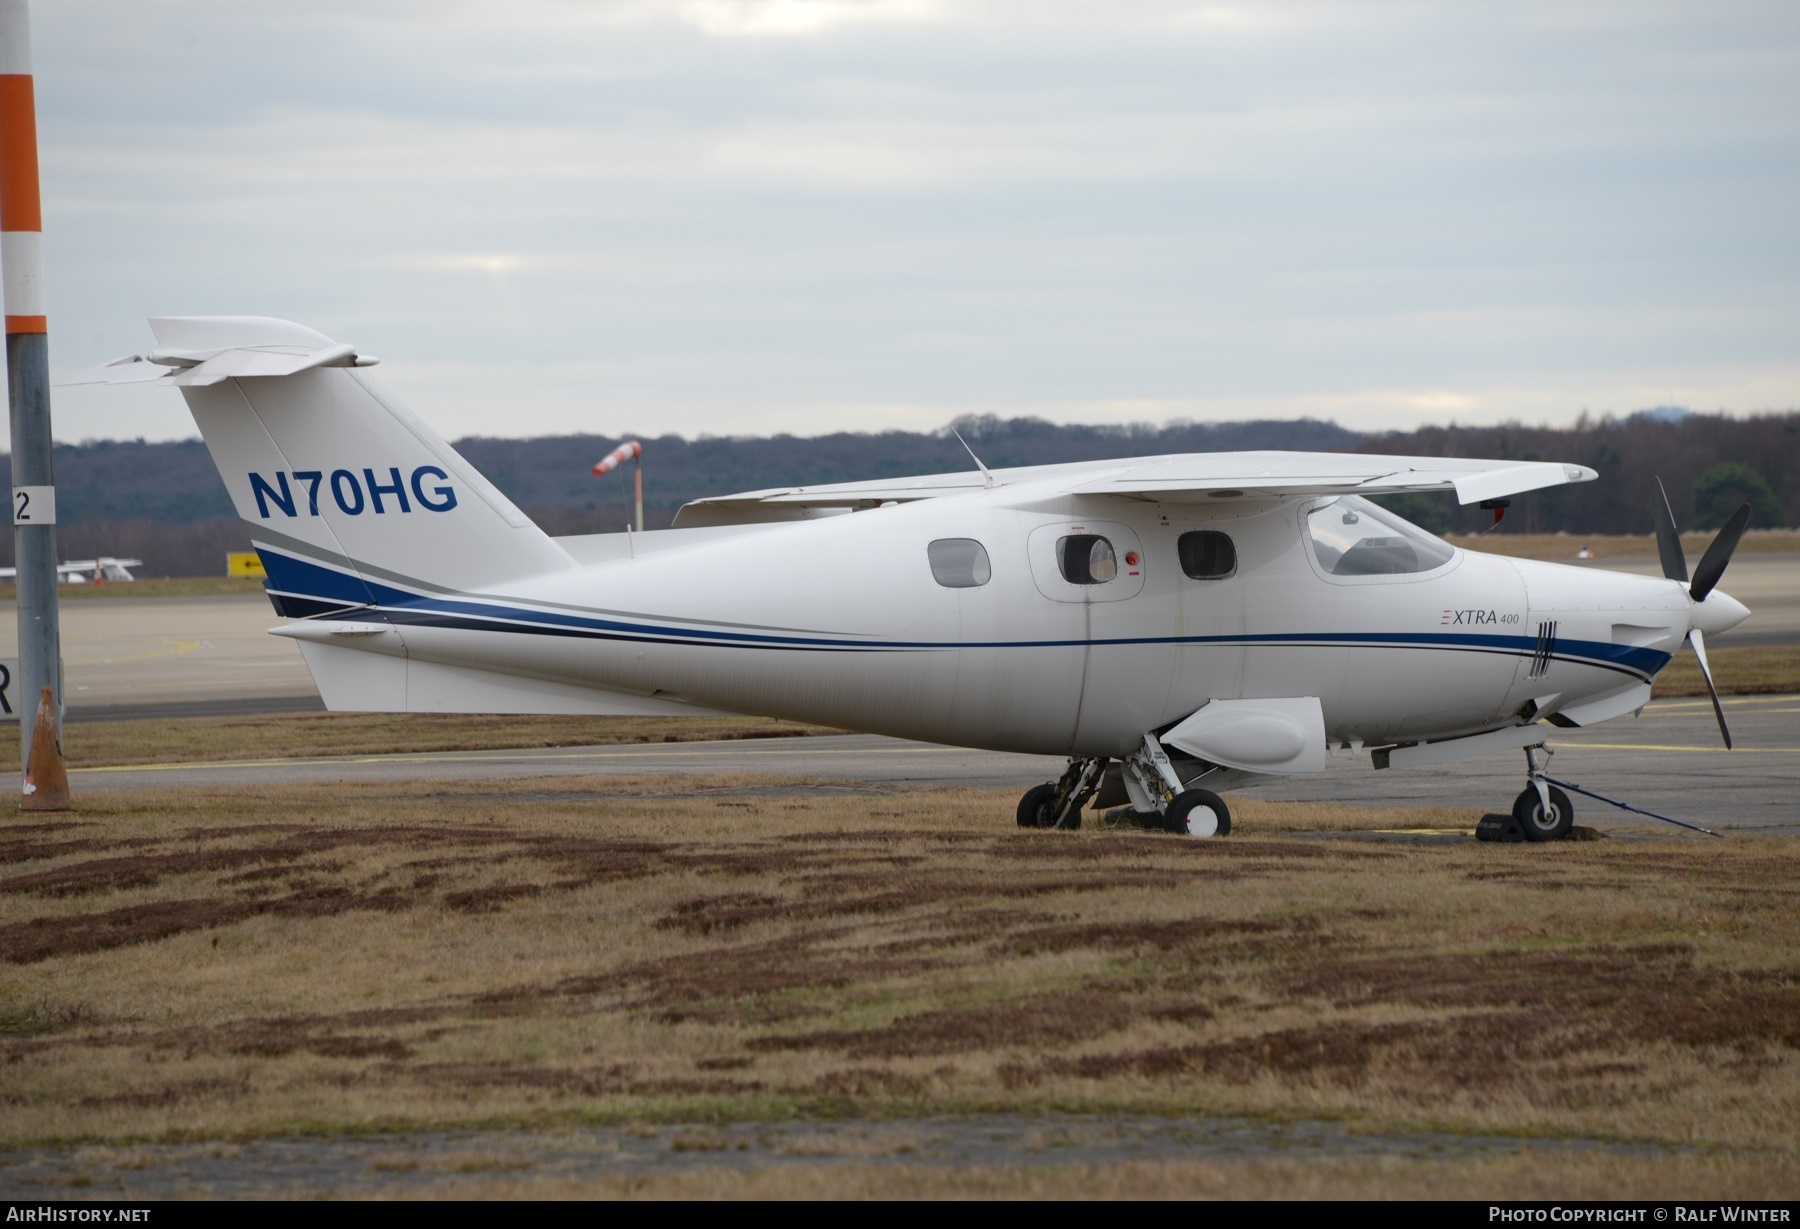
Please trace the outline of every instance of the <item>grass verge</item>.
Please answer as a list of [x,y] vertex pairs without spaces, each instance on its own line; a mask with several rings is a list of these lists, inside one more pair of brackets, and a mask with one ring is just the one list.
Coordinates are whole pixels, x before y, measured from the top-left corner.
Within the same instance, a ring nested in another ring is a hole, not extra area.
[[[1445,534],[1445,541],[1466,549],[1505,556],[1571,563],[1582,546],[1587,545],[1600,567],[1609,559],[1658,557],[1658,549],[1654,535],[1512,534],[1503,530],[1491,534]],[[1737,554],[1800,553],[1800,529],[1769,529],[1746,531],[1737,549]],[[1684,552],[1690,561],[1697,562],[1714,537],[1714,533],[1688,533],[1681,536]]]
[[71,722],[64,731],[64,751],[71,767],[329,756],[777,738],[842,732],[788,721],[746,717],[702,718],[523,716],[442,714],[308,713]]
[[[1065,1110],[1334,1117],[1366,1127],[1670,1141],[1699,1148],[1731,1181],[1682,1194],[1791,1195],[1800,1125],[1800,841],[1778,838],[1510,846],[1341,843],[1284,835],[1319,829],[1472,826],[1474,815],[1234,801],[1238,833],[1210,843],[1128,831],[1019,832],[1010,795],[763,778],[634,778],[389,786],[352,795],[313,786],[84,794],[81,815],[0,831],[0,1070],[5,1072],[0,1144],[204,1138],[447,1126]],[[1668,1194],[1668,1163],[1592,1156],[1486,1168],[1483,1193]],[[1443,1190],[1364,1164],[1343,1169],[1341,1193]],[[1076,1180],[1013,1176],[992,1191],[1069,1190]],[[1192,1191],[1215,1189],[1204,1165],[1176,1178]],[[754,1194],[753,1179],[717,1177],[718,1190]],[[1560,1164],[1580,1183],[1547,1183]]]
[[[1722,695],[1787,694],[1800,692],[1800,645],[1769,645],[1720,648],[1709,646],[1707,652],[1715,683]],[[1706,695],[1706,689],[1697,661],[1691,651],[1679,651],[1656,679],[1653,694],[1659,698]]]

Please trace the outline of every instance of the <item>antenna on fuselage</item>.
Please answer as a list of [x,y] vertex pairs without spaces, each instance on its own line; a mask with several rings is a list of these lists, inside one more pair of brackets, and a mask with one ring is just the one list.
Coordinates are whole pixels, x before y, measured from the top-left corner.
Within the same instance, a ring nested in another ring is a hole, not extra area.
[[983,463],[953,425],[951,431],[968,453],[983,475],[985,488],[991,488],[997,485],[997,481],[987,466]]

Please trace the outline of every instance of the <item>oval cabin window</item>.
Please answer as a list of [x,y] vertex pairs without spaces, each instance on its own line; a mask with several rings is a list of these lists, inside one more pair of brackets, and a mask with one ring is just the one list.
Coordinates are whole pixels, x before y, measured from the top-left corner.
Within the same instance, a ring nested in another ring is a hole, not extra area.
[[978,587],[987,584],[991,577],[989,558],[982,544],[975,540],[958,538],[932,541],[928,547],[928,558],[934,579],[942,586],[954,588]]
[[1219,579],[1233,576],[1237,568],[1235,547],[1229,536],[1219,531],[1204,530],[1183,533],[1178,540],[1178,552],[1180,564],[1185,575],[1193,579]]
[[1060,570],[1065,580],[1072,584],[1091,585],[1108,583],[1117,577],[1118,566],[1114,549],[1110,541],[1102,536],[1089,534],[1076,534],[1061,538],[1058,543],[1057,557]]

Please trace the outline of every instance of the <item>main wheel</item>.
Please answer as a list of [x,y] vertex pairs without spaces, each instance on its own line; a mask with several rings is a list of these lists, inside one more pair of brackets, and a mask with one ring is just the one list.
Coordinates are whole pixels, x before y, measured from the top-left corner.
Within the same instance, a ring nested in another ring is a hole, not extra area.
[[1217,794],[1204,789],[1194,788],[1179,793],[1169,804],[1163,815],[1163,827],[1170,832],[1204,837],[1229,835],[1231,826],[1230,813],[1225,803]]
[[1530,842],[1542,842],[1560,839],[1566,836],[1572,827],[1573,815],[1572,803],[1564,791],[1553,786],[1549,788],[1550,811],[1546,814],[1536,787],[1528,785],[1515,801],[1511,812]]
[[1031,788],[1022,797],[1017,810],[1017,823],[1022,828],[1041,828],[1051,826],[1055,821],[1054,809],[1058,787],[1053,783],[1045,783]]

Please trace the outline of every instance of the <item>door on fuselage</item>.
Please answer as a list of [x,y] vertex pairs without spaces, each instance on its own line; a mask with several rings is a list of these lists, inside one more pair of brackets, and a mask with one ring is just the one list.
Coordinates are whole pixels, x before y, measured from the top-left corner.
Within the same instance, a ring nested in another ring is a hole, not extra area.
[[1040,526],[1030,534],[1027,548],[1033,579],[1040,594],[1056,607],[1051,616],[1061,643],[1074,652],[1079,671],[1078,702],[1071,727],[1070,754],[1116,754],[1128,747],[1117,745],[1120,730],[1135,728],[1137,710],[1146,707],[1141,681],[1151,677],[1159,687],[1167,677],[1173,661],[1173,642],[1144,624],[1142,598],[1152,566],[1138,531],[1118,520],[1063,520]]

